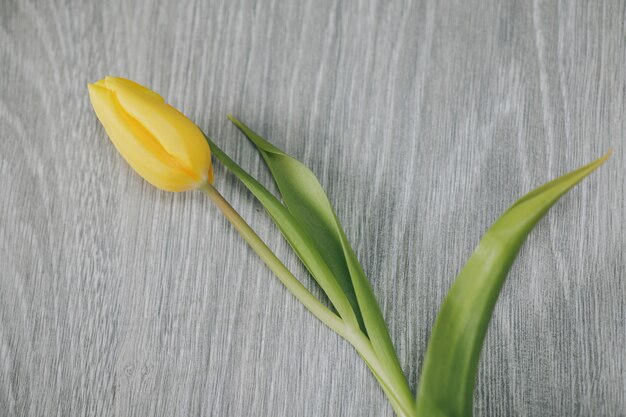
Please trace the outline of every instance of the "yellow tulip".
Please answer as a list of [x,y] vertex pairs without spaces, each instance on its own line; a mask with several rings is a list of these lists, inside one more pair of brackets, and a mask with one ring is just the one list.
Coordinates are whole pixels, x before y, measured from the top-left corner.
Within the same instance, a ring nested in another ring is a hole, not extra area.
[[203,134],[198,127],[179,111],[166,103],[160,95],[132,81],[121,78],[108,77],[88,86],[90,99],[97,116],[118,151],[137,173],[154,186],[167,191],[182,191],[199,188],[213,180],[210,148]]

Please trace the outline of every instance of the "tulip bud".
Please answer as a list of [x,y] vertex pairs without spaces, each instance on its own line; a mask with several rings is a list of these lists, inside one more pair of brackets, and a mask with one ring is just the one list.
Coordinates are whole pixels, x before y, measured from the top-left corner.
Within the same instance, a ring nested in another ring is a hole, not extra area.
[[133,169],[146,180],[158,188],[168,191],[183,191],[198,188],[207,183],[213,183],[213,175],[210,148],[203,134],[198,127],[179,111],[166,103],[160,95],[134,82],[121,78],[108,77],[88,86],[90,99],[96,114],[116,148]]

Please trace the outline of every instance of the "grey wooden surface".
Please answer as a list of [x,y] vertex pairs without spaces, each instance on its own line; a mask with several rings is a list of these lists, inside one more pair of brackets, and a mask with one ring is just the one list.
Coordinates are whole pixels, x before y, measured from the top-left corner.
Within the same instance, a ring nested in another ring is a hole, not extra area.
[[[0,416],[392,416],[391,410],[374,379],[352,349],[313,318],[284,289],[200,193],[171,194],[158,191],[140,179],[115,152],[89,106],[86,85],[108,74],[128,77],[155,89],[190,117],[232,156],[268,184],[269,176],[251,147],[224,117],[230,112],[306,163],[320,176],[373,284],[413,390],[436,312],[451,282],[487,227],[519,196],[539,184],[615,148],[611,162],[563,199],[531,235],[506,283],[489,330],[480,366],[475,405],[476,416],[626,416],[626,226],[625,176],[626,9],[624,1],[427,0],[411,2],[363,1],[119,1],[93,2],[1,0],[0,11]],[[258,203],[218,164],[216,185],[308,286],[309,279]]]

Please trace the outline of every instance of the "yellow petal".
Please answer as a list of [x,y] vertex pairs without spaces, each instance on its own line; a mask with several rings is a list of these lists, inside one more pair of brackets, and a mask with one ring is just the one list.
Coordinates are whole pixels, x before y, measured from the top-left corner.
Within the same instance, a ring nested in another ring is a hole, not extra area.
[[103,79],[97,82],[96,84],[101,83],[106,87],[108,82],[108,88],[112,90],[112,84],[117,83],[123,84],[137,93],[144,94],[156,101],[162,103],[166,102],[161,95],[131,80],[123,78],[117,77],[112,77],[108,76]]
[[117,100],[114,93],[100,83],[88,85],[91,103],[98,117],[118,151],[137,173],[153,185],[167,191],[182,191],[195,188],[201,184],[196,176],[190,176],[189,171],[184,167],[156,141],[154,137],[128,115],[124,111]]
[[197,126],[175,108],[165,103],[159,95],[129,80],[108,77],[104,80],[106,87],[114,92],[120,104],[124,111],[151,134],[169,154],[173,156],[179,163],[200,181],[207,181],[211,175],[210,149],[204,136]]

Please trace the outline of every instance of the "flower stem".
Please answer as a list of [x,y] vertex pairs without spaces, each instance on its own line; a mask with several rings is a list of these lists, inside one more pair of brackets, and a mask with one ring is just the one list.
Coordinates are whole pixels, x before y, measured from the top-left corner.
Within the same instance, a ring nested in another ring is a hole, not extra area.
[[383,363],[381,363],[374,350],[369,339],[359,329],[345,323],[340,317],[325,306],[312,294],[302,284],[286,267],[276,256],[272,251],[229,203],[211,184],[207,183],[200,188],[212,201],[250,246],[292,294],[312,313],[327,326],[350,343],[358,352],[379,382],[383,390],[389,399],[393,409],[399,417],[407,417],[412,416],[413,401],[412,397],[408,398],[397,391]]
[[201,189],[212,201],[261,259],[296,298],[322,322],[334,331],[340,334],[344,333],[345,324],[341,318],[324,305],[312,294],[308,290],[286,267],[276,256],[272,251],[221,194],[210,184],[206,183]]
[[357,351],[361,357],[365,362],[381,386],[397,416],[400,417],[413,417],[414,400],[409,390],[408,395],[395,384],[389,374],[388,369],[379,359],[366,335],[359,331],[355,332],[351,332],[343,336]]

